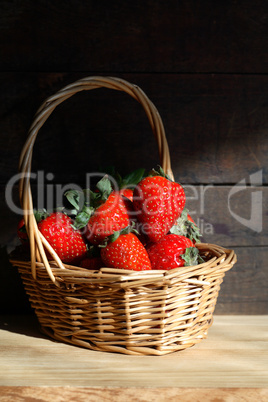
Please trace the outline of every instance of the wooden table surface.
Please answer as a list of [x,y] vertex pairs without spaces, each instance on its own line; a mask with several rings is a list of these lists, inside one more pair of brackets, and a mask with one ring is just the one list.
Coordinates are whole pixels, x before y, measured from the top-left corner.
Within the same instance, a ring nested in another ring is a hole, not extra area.
[[209,330],[207,339],[189,349],[164,356],[130,356],[112,353],[96,352],[61,343],[56,342],[39,333],[37,322],[34,316],[0,316],[0,401],[28,400],[49,401],[55,402],[72,400],[79,401],[167,401],[216,401],[268,401],[268,316],[215,316],[213,325]]

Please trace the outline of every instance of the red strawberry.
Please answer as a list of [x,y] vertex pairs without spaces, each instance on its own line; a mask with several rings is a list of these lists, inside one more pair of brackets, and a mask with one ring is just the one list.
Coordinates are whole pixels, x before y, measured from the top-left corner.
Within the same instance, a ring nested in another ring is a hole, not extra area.
[[80,264],[80,267],[87,268],[85,269],[97,270],[101,268],[104,265],[101,258],[99,257],[88,257],[84,259],[83,259]]
[[128,188],[123,188],[125,189],[122,189],[119,191],[121,195],[125,196],[127,198],[131,201],[133,201],[133,190]]
[[197,226],[194,221],[189,214],[187,209],[185,207],[184,209],[179,217],[173,226],[170,230],[170,233],[175,234],[181,235],[187,237],[195,243],[199,243],[201,235],[200,230]]
[[183,189],[180,184],[171,181],[164,177],[158,175],[151,177],[147,177],[142,180],[134,190],[133,197],[133,206],[137,213],[137,218],[142,224],[142,232],[148,236],[150,241],[155,242],[159,241],[170,229],[174,224],[184,208],[185,202],[185,194]]
[[[28,235],[26,230],[24,218],[21,218],[17,226],[17,234],[19,239],[23,245],[29,245],[29,240]],[[34,210],[34,215],[37,223],[38,223],[43,219],[49,215],[47,211],[44,209],[40,209],[38,210]]]
[[111,239],[112,240],[106,247],[101,249],[101,257],[106,266],[108,267],[124,269],[139,271],[144,270],[151,270],[151,264],[146,250],[135,234],[131,233],[124,233],[124,229],[123,231],[115,233],[115,240]]
[[179,267],[198,264],[198,249],[194,245],[191,240],[183,236],[178,235],[174,234],[168,234],[163,237],[158,243],[152,244],[146,248],[152,265],[152,269],[164,270],[168,270]]
[[24,245],[29,243],[29,240],[25,225],[24,219],[22,218],[19,222],[17,226],[17,235],[21,243]]
[[195,221],[193,220],[189,213],[187,213],[187,218],[188,220],[196,225]]
[[68,263],[76,263],[86,256],[87,248],[85,243],[80,232],[72,227],[72,220],[68,216],[63,213],[59,212],[54,212],[46,218],[38,223],[38,227],[40,231],[48,241],[63,262]]
[[94,213],[90,218],[87,225],[87,232],[86,236],[89,241],[93,244],[100,244],[109,236],[115,232],[129,225],[130,222],[129,217],[129,204],[127,199],[123,197],[117,192],[113,191],[108,197],[106,201],[97,208]]
[[[97,245],[102,243],[106,238],[106,237],[123,228],[130,224],[129,215],[132,209],[132,204],[130,200],[124,196],[118,191],[113,190],[111,182],[106,174],[96,185],[96,190],[92,192],[89,188],[81,192],[74,190],[70,190],[65,193],[68,200],[75,209],[76,216],[74,222],[74,226],[78,229],[82,229],[90,243]],[[81,201],[83,205],[81,209]]]

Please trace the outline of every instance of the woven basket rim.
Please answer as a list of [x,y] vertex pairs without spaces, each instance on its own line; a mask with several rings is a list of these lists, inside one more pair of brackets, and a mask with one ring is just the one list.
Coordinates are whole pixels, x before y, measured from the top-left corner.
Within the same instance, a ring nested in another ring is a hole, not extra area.
[[[198,278],[203,276],[208,272],[211,274],[217,272],[228,271],[236,262],[236,255],[233,250],[227,249],[217,245],[206,243],[200,243],[195,246],[202,251],[210,252],[213,256],[203,263],[193,266],[180,267],[168,270],[152,270],[138,271],[103,267],[98,270],[90,270],[72,265],[64,264],[64,269],[58,267],[55,262],[49,261],[51,269],[58,285],[63,281],[67,279],[72,282],[81,281],[104,285],[112,283],[119,283],[123,287],[125,283],[128,286],[133,286],[134,282],[138,287],[144,284],[154,283],[161,281],[170,281],[174,280],[204,286],[210,286],[209,282]],[[14,259],[9,260],[14,266],[21,267],[31,267],[31,261]],[[36,262],[36,269],[47,274],[45,265],[41,262]]]

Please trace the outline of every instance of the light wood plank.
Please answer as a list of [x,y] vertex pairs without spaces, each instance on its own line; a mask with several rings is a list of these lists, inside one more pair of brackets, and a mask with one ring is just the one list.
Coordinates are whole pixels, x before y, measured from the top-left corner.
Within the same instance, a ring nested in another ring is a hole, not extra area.
[[56,342],[41,336],[37,330],[35,319],[28,317],[9,316],[1,318],[0,342],[0,385],[9,387],[14,386],[48,386],[59,387],[63,386],[84,387],[112,387],[127,388],[131,387],[176,388],[268,388],[268,316],[216,316],[213,324],[208,333],[208,338],[192,348],[179,352],[159,357],[153,356],[129,356],[111,353],[96,352]]
[[221,401],[235,402],[238,401],[250,401],[267,402],[268,396],[268,389],[248,388],[244,389],[230,388],[213,389],[213,388],[123,388],[105,387],[101,388],[95,387],[89,387],[85,388],[77,387],[0,387],[0,393],[2,400],[6,402],[27,401],[37,400],[40,402],[60,402],[64,401],[89,402],[103,401],[116,402],[123,402],[127,401],[132,402],[155,402],[166,402],[167,400],[173,402],[181,401],[185,402],[202,401],[210,402]]

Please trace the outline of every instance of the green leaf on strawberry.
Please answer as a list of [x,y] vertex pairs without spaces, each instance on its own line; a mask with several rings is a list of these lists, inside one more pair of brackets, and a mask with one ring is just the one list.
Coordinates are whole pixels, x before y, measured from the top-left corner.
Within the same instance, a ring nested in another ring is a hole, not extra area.
[[107,200],[109,196],[113,189],[110,180],[106,174],[96,185],[96,191],[92,191],[91,189],[84,189],[83,191],[75,190],[71,189],[65,192],[64,196],[65,195],[70,204],[74,207],[76,211],[81,211],[84,205],[96,207],[102,203],[102,202]]
[[65,195],[70,204],[75,208],[72,212],[73,215],[76,215],[73,225],[75,229],[80,229],[84,228],[87,224],[95,209],[108,199],[112,189],[111,182],[106,174],[96,185],[96,191],[92,191],[91,189],[84,189],[83,191],[75,190],[69,190],[65,192]]
[[72,226],[76,229],[80,229],[84,228],[87,224],[91,216],[94,212],[94,208],[93,207],[89,207],[85,205],[84,205],[83,209],[78,213],[77,214],[74,220],[74,225]]
[[185,253],[181,255],[181,258],[185,261],[184,266],[192,266],[200,264],[198,263],[203,263],[204,261],[201,256],[200,257],[199,250],[195,247],[188,247],[187,249],[186,247]]
[[133,233],[137,235],[139,235],[139,233],[135,228],[135,222],[131,222],[131,225],[129,225],[113,233],[105,239],[105,243],[102,245],[99,246],[104,247],[109,243],[107,242],[111,243],[118,239],[118,238],[120,235],[124,235],[129,233]]
[[34,215],[37,223],[41,221],[41,220],[46,218],[49,214],[49,212],[44,208],[38,210],[34,210]]
[[181,214],[175,223],[170,230],[170,233],[180,235],[187,237],[191,240],[196,243],[200,243],[200,239],[201,235],[200,230],[193,220],[189,214],[189,213],[188,209],[184,208]]
[[135,187],[138,183],[144,177],[145,169],[143,168],[139,168],[133,171],[122,177],[122,175],[117,171],[116,170],[114,166],[108,166],[100,170],[102,170],[103,171],[115,180],[118,186],[118,188],[114,190],[116,190],[126,188],[131,188]]
[[70,204],[78,211],[80,208],[80,201],[82,193],[77,190],[70,190],[66,191],[64,195],[65,195]]
[[123,177],[119,183],[119,189],[126,188],[132,188],[140,182],[144,176],[145,169],[141,168],[133,171],[127,175]]
[[163,177],[171,181],[174,181],[164,172],[163,168],[159,165],[158,164],[157,168],[153,168],[148,174],[148,177],[159,176]]
[[120,194],[133,201],[133,190],[137,184],[141,181],[144,176],[145,169],[141,168],[137,169],[122,177],[115,169],[110,167],[105,170],[115,181],[114,185],[114,189],[115,191],[119,190]]
[[106,201],[108,198],[113,189],[112,188],[111,182],[108,177],[108,175],[105,175],[96,185],[96,187],[99,192],[99,198],[97,197],[94,199],[99,199],[102,201]]

